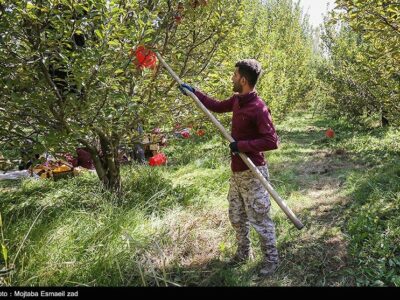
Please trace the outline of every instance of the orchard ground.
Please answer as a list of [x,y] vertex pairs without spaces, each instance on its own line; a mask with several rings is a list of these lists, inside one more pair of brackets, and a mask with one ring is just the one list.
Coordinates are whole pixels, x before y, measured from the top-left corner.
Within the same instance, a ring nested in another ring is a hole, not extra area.
[[[400,233],[400,131],[393,128],[362,129],[325,116],[315,117],[308,113],[297,111],[284,122],[275,120],[281,141],[280,149],[265,153],[269,164],[272,184],[305,226],[300,232],[294,227],[272,199],[272,214],[277,230],[277,242],[282,264],[271,278],[258,278],[261,256],[256,233],[252,230],[251,235],[255,259],[239,267],[229,267],[226,262],[235,252],[235,236],[228,219],[228,204],[226,198],[230,177],[228,144],[215,132],[185,140],[171,140],[165,152],[169,158],[168,166],[155,168],[136,165],[124,167],[122,172],[124,190],[122,199],[101,190],[99,181],[94,174],[58,181],[25,179],[0,181],[3,255],[1,266],[15,266],[14,270],[1,278],[1,285],[26,286],[300,286],[342,286],[369,285],[400,286],[400,253],[398,248]],[[330,139],[324,135],[328,127],[334,129],[335,137]]]

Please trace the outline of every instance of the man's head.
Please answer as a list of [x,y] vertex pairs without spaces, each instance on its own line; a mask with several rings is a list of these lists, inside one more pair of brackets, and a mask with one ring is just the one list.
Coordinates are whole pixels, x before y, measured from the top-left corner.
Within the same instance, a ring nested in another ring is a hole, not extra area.
[[244,91],[250,91],[254,88],[261,73],[261,64],[257,60],[253,59],[247,59],[236,62],[234,74],[232,77],[233,84],[233,88],[234,92],[242,93]]

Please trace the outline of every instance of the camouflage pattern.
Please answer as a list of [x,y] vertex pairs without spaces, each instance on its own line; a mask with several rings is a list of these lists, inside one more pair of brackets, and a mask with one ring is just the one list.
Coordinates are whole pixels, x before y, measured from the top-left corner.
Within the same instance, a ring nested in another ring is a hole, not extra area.
[[[247,170],[242,172],[233,172],[230,181],[230,186],[228,194],[229,208],[229,218],[231,223],[235,230],[238,244],[238,249],[236,255],[247,257],[250,251],[250,238],[249,240],[250,223],[259,235],[260,239],[261,250],[265,256],[265,261],[278,262],[278,253],[276,247],[275,226],[270,216],[270,209],[271,205],[268,193],[260,181],[253,174],[251,170]],[[268,180],[269,175],[267,166],[257,167],[266,179]]]

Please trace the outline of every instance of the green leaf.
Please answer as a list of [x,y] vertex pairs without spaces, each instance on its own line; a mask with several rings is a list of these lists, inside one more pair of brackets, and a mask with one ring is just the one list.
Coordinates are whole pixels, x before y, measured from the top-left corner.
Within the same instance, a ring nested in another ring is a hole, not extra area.
[[9,263],[8,262],[8,251],[6,246],[4,246],[6,245],[2,243],[2,254],[5,261],[5,264]]
[[108,42],[108,45],[115,46],[119,46],[119,42],[115,40],[112,40]]
[[103,36],[101,32],[99,32],[101,31],[97,29],[96,28],[95,33],[100,39],[103,39]]
[[30,2],[27,2],[26,8],[29,10],[36,8],[36,6]]

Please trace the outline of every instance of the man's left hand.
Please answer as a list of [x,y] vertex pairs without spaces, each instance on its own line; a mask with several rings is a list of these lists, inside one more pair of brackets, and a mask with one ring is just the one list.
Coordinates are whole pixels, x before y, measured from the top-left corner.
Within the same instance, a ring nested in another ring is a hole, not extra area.
[[192,93],[196,92],[195,91],[195,89],[191,86],[185,83],[183,83],[179,86],[178,87],[178,88],[182,93],[183,94],[187,96],[188,96],[187,92],[184,90],[186,89],[190,91]]

